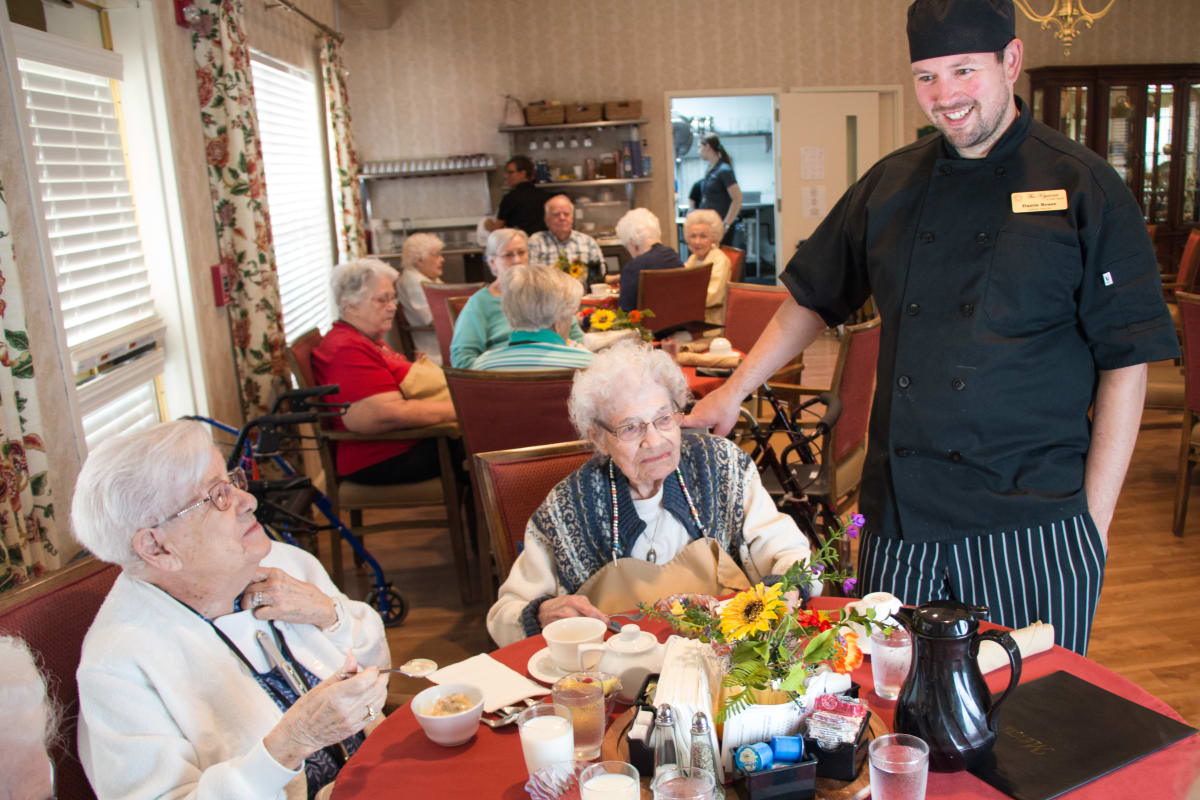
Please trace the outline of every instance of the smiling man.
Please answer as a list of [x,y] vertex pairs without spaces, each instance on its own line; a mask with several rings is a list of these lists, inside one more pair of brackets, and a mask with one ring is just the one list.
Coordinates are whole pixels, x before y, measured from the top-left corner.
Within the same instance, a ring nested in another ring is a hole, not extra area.
[[1013,94],[1023,57],[1011,0],[917,0],[908,9],[909,56],[917,101],[938,131],[885,157],[852,186],[790,261],[781,279],[791,293],[735,376],[698,405],[687,424],[713,424],[720,433],[731,426],[742,398],[828,327],[841,324],[872,296],[883,320],[860,508],[869,526],[860,551],[860,590],[887,590],[913,604],[944,597],[989,607],[990,620],[1015,627],[1040,619],[1055,625],[1057,643],[1084,654],[1107,559],[1107,533],[1140,423],[1147,362],[1179,356],[1141,210],[1119,177],[1101,157],[1032,119],[1028,106]]

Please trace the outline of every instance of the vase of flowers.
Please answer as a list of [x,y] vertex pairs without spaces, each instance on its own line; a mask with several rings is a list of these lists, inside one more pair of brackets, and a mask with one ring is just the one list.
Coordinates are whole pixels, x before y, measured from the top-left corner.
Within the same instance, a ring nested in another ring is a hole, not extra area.
[[873,626],[888,628],[875,619],[875,609],[818,611],[803,609],[799,588],[816,580],[839,583],[848,594],[853,589],[856,580],[850,571],[838,568],[838,542],[857,536],[864,520],[858,514],[836,521],[823,545],[807,560],[795,563],[781,579],[768,585],[758,583],[715,609],[709,604],[675,600],[667,610],[656,606],[643,606],[643,610],[710,644],[727,663],[717,715],[718,723],[754,704],[796,703],[799,709],[806,706],[805,692],[819,685],[812,679],[824,672],[848,673],[861,664],[863,655],[850,622],[862,625],[868,636]]
[[580,315],[580,326],[586,332],[598,332],[632,330],[644,341],[649,342],[653,340],[653,334],[642,324],[645,319],[655,317],[654,312],[650,309],[633,309],[628,312],[604,308],[597,308],[583,310]]

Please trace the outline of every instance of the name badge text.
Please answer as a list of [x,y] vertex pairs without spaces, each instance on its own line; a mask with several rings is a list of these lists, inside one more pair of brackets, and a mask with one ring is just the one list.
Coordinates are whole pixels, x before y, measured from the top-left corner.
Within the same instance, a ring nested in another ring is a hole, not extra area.
[[1012,213],[1027,213],[1068,209],[1068,201],[1065,189],[1054,189],[1011,193]]

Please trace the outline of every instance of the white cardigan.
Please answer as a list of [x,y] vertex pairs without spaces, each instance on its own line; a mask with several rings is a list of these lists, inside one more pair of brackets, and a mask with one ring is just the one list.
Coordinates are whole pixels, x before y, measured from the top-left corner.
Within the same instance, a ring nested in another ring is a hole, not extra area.
[[[283,717],[279,707],[206,621],[157,587],[123,572],[117,579],[86,636],[77,673],[80,701],[77,751],[99,800],[155,798],[307,800],[305,773],[284,768],[266,750],[262,739]],[[329,634],[309,624],[275,623],[296,659],[322,680],[341,667],[347,651],[352,651],[360,665],[391,666],[382,620],[374,609],[339,592],[315,557],[298,548],[275,542],[261,565],[280,569],[321,589],[341,604],[344,620]],[[269,668],[252,635],[262,624],[246,611],[218,618],[222,629],[260,671]]]

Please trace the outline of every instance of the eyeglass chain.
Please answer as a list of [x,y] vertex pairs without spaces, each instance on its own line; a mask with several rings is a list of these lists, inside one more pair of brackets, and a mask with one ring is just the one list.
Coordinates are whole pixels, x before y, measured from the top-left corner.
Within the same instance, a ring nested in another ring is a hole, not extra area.
[[[612,507],[612,561],[616,561],[618,557],[618,546],[619,516],[617,492],[613,459],[609,459],[608,469]],[[679,467],[675,468],[675,474],[680,484],[692,517],[701,535],[705,536],[705,530],[692,497]],[[653,564],[656,560],[656,554],[652,545],[650,551],[647,555],[647,560]]]

